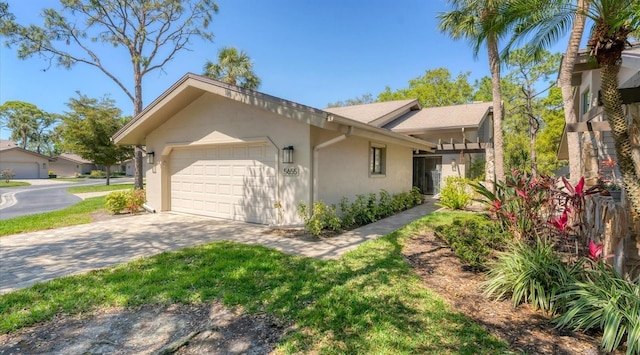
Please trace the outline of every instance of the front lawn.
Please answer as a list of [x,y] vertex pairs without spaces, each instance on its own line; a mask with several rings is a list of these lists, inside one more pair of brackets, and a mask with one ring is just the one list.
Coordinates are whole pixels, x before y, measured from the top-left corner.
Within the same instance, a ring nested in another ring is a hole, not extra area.
[[90,213],[105,208],[105,196],[100,197],[88,198],[76,204],[61,210],[25,216],[4,220],[0,224],[0,236],[56,228],[92,222],[91,221]]
[[19,181],[11,181],[7,182],[4,180],[0,180],[0,188],[5,187],[9,187],[26,186],[30,186],[31,184],[27,182]]
[[100,185],[81,186],[77,186],[67,189],[68,192],[73,194],[80,193],[97,192],[110,191],[126,189],[134,189],[134,183],[124,183],[122,184]]
[[133,307],[145,304],[200,303],[218,299],[228,306],[241,306],[249,313],[266,312],[288,323],[295,323],[298,330],[282,339],[275,352],[286,353],[462,353],[467,354],[504,352],[508,347],[468,318],[452,309],[437,295],[422,286],[422,282],[403,258],[401,252],[404,241],[413,234],[421,232],[435,221],[447,220],[446,214],[430,215],[380,239],[362,245],[339,260],[325,261],[287,255],[268,248],[228,242],[219,242],[142,259],[126,264],[81,275],[63,278],[0,296],[0,332],[5,333],[51,318],[57,314],[79,314],[107,306]]

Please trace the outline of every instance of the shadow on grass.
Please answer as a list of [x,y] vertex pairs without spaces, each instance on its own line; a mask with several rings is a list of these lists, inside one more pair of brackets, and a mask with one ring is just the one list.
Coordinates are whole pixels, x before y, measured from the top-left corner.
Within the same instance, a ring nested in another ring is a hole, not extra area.
[[282,340],[279,346],[283,352],[372,353],[448,352],[465,353],[492,353],[505,348],[505,344],[497,340],[468,318],[449,309],[442,300],[424,287],[401,255],[402,239],[424,226],[425,221],[417,221],[411,225],[378,240],[364,244],[338,261],[327,261],[291,256],[260,246],[250,246],[229,242],[218,242],[138,260],[130,263],[77,276],[58,279],[23,290],[0,296],[0,331],[7,332],[50,318],[59,313],[75,314],[90,311],[103,306],[138,306],[146,304],[197,303],[218,299],[228,306],[242,306],[249,312],[268,312],[288,323],[296,323],[299,330]]

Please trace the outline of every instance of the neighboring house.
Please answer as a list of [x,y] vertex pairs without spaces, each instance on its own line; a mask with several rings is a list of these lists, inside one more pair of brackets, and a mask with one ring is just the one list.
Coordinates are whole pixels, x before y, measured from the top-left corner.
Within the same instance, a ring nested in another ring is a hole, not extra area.
[[144,145],[152,161],[146,175],[147,204],[160,211],[176,211],[265,224],[300,224],[297,208],[299,203],[310,205],[315,201],[337,204],[343,196],[352,199],[358,194],[378,193],[382,188],[393,194],[412,189],[413,151],[434,152],[435,144],[339,115],[224,83],[200,75],[187,74],[113,136],[117,144]]
[[478,177],[485,171],[485,149],[492,146],[493,111],[491,102],[485,102],[441,107],[421,108],[418,100],[403,100],[362,105],[330,108],[324,110],[377,127],[381,127],[399,133],[412,136],[426,141],[438,143],[435,152],[415,151],[413,159],[413,185],[419,187],[424,194],[437,194],[447,176]]
[[[126,176],[134,176],[135,174],[135,163],[133,159],[129,159],[121,163],[121,172],[125,173]],[[147,162],[147,158],[145,153],[143,153],[143,167],[142,171],[143,173],[143,177],[146,177],[146,172],[149,168],[149,164]]]
[[76,154],[68,153],[63,153],[53,159],[55,159],[50,165],[50,170],[53,170],[53,173],[59,177],[75,177],[81,175],[90,174],[92,170],[96,170],[96,166],[92,162],[87,160]]
[[13,170],[15,179],[33,179],[48,178],[49,165],[53,160],[52,158],[21,148],[14,142],[8,140],[0,140],[0,171],[7,169]]
[[[617,165],[612,164],[616,159],[614,141],[609,123],[604,116],[600,92],[601,80],[600,71],[595,64],[589,57],[587,50],[583,50],[579,54],[573,69],[572,83],[575,91],[574,98],[574,109],[578,118],[578,124],[566,124],[558,154],[559,159],[569,159],[566,136],[567,132],[577,132],[579,136],[581,172],[589,186],[596,184],[599,177],[608,180],[621,177]],[[635,151],[634,159],[640,165],[640,43],[636,43],[633,47],[623,52],[621,66],[618,78],[619,86],[622,97],[624,109],[630,123],[630,133]]]

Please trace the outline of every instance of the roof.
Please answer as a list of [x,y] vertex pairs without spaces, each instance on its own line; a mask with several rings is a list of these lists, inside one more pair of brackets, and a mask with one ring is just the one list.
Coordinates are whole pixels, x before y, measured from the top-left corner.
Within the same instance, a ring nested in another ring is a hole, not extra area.
[[435,144],[420,139],[397,133],[344,116],[279,98],[252,90],[242,88],[200,75],[187,73],[128,123],[112,136],[116,144],[133,145],[146,145],[145,137],[157,127],[167,121],[179,111],[206,93],[214,94],[249,105],[255,106],[291,119],[298,120],[317,127],[326,128],[337,125],[350,128],[353,135],[374,135],[382,139],[386,139],[415,149],[430,150],[435,149]]
[[71,161],[75,163],[84,164],[92,164],[94,163],[90,161],[83,158],[79,155],[71,153],[63,153],[58,156],[54,158],[59,159],[63,159]]
[[393,116],[389,118],[392,119],[411,110],[416,110],[421,108],[417,99],[409,99],[407,100],[402,100],[383,102],[379,102],[367,104],[326,108],[324,111],[340,115],[363,123],[372,124],[378,127],[382,126],[384,124],[374,124],[387,116]]
[[474,103],[449,106],[427,108],[417,111],[413,111],[394,121],[384,127],[396,132],[410,133],[434,130],[479,127],[483,121],[492,110],[492,102]]
[[0,150],[5,150],[15,148],[19,146],[16,143],[16,142],[9,140],[0,140]]
[[53,162],[53,158],[22,148],[17,145],[16,142],[9,140],[0,140],[0,151],[4,151],[15,150],[32,155],[39,158],[46,159]]

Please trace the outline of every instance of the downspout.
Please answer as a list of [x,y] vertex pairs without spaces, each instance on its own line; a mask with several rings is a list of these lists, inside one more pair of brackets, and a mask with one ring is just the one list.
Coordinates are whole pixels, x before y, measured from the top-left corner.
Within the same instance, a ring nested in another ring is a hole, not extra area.
[[353,126],[349,126],[346,133],[319,144],[313,148],[313,175],[312,192],[311,207],[318,199],[318,160],[319,150],[320,150],[344,140],[352,134],[353,130]]

